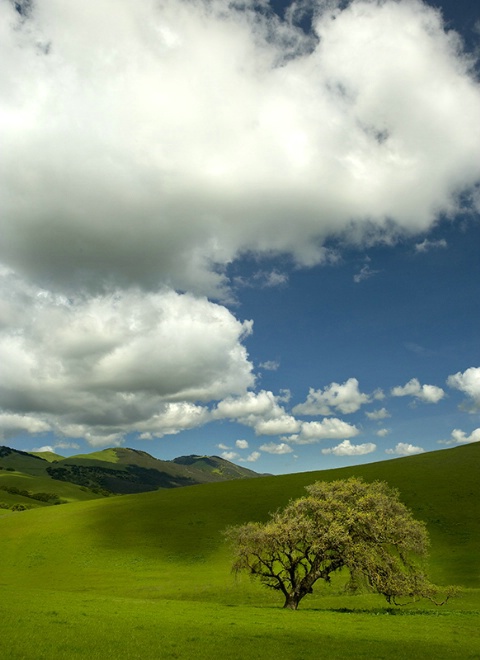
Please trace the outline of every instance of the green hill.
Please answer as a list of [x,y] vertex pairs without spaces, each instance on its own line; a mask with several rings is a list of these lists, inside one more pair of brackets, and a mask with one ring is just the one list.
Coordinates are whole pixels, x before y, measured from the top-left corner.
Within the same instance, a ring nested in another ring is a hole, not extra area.
[[[477,658],[480,647],[479,629],[480,611],[480,443],[420,455],[350,468],[221,482],[89,501],[16,513],[0,514],[0,632],[8,647],[17,650],[6,658],[46,659],[55,657],[182,658],[283,658],[294,660],[319,656],[333,658]],[[304,609],[286,618],[277,595],[244,577],[236,579],[230,572],[230,554],[221,533],[227,526],[250,520],[265,520],[270,512],[304,493],[304,486],[319,479],[332,480],[353,475],[363,476],[367,481],[381,479],[398,488],[405,503],[427,524],[433,542],[429,565],[431,578],[440,585],[455,584],[462,586],[462,597],[437,611],[424,603],[400,611],[397,617],[377,616],[391,613],[379,595],[347,596],[339,582],[321,587],[305,599]],[[33,649],[29,639],[37,640]]]
[[[63,458],[51,452],[28,453],[0,446],[0,506],[10,507],[14,503],[33,507],[45,506],[62,501],[84,500],[117,494],[135,493],[235,479],[245,479],[259,476],[255,472],[233,464],[219,457],[197,456],[180,457],[171,461],[160,460],[143,451],[126,448],[111,448],[100,451]],[[29,496],[25,499],[26,493],[35,496],[39,493],[57,494],[57,498],[39,500]],[[8,492],[9,497],[2,495]]]

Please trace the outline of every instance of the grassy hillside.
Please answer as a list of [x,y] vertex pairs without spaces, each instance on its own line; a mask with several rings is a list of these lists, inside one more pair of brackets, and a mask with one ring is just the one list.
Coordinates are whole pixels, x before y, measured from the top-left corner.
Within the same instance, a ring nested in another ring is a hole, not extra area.
[[[29,508],[57,504],[63,502],[82,501],[115,494],[137,493],[227,480],[257,477],[256,473],[218,457],[196,456],[181,457],[172,461],[163,461],[155,458],[145,452],[126,448],[115,448],[64,458],[51,452],[28,453],[0,446],[0,508],[4,509],[16,505]],[[52,498],[39,501],[39,493],[50,493]]]
[[[0,632],[15,651],[6,658],[98,657],[151,658],[301,658],[318,657],[319,647],[326,658],[345,658],[356,648],[356,657],[381,658],[466,658],[479,658],[480,548],[480,443],[428,454],[345,469],[242,480],[140,494],[0,515],[0,583],[3,595],[0,604]],[[230,572],[230,556],[220,532],[228,525],[267,518],[269,512],[302,494],[304,486],[318,479],[343,478],[355,474],[369,480],[382,479],[399,488],[404,502],[427,524],[432,538],[431,577],[440,584],[459,584],[464,588],[462,598],[437,611],[422,603],[392,618],[380,596],[345,596],[338,584],[323,586],[305,600],[304,609],[285,618],[278,596],[245,578],[235,579]],[[19,626],[26,626],[36,648],[29,648],[24,632],[14,635]],[[58,638],[59,622],[64,633]]]

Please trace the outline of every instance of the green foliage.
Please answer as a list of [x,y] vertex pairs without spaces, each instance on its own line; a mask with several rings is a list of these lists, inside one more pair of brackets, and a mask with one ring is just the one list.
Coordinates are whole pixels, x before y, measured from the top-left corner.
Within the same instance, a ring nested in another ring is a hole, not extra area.
[[312,593],[314,584],[319,580],[330,582],[332,573],[347,569],[350,576],[349,588],[363,584],[395,604],[400,597],[416,598],[433,596],[436,590],[427,580],[416,559],[427,554],[428,538],[425,524],[414,519],[412,513],[400,502],[398,493],[383,482],[367,483],[357,477],[342,481],[317,482],[307,487],[308,495],[290,502],[284,510],[276,511],[267,523],[251,523],[231,528],[226,533],[234,548],[234,570],[246,570],[265,585],[281,592],[285,598],[285,607],[297,609],[299,602],[308,594]]

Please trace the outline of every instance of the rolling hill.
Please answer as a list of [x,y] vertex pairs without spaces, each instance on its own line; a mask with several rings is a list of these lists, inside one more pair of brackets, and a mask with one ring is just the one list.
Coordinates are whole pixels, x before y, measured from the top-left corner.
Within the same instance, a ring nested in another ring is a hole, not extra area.
[[[0,631],[7,659],[48,660],[53,657],[82,658],[218,658],[245,659],[255,657],[297,659],[314,656],[319,648],[330,658],[356,657],[409,659],[439,658],[478,658],[480,601],[480,443],[350,468],[202,484],[187,488],[173,488],[26,511],[0,513]],[[221,532],[228,526],[251,520],[265,520],[270,512],[304,493],[304,486],[318,480],[331,480],[361,475],[367,481],[382,479],[400,490],[401,498],[427,525],[432,542],[428,571],[438,585],[457,584],[462,588],[461,597],[438,611],[427,604],[414,605],[393,618],[379,595],[346,596],[341,583],[321,586],[305,599],[304,610],[287,617],[279,607],[278,595],[243,577],[237,578],[230,573],[230,552]]]
[[[64,458],[50,452],[28,453],[0,446],[0,502],[11,505],[13,498],[17,503],[27,506],[39,506],[66,501],[81,500],[114,494],[136,493],[219,481],[257,477],[257,473],[229,462],[217,456],[185,456],[169,461],[158,460],[145,452],[126,448],[112,448],[101,451]],[[57,501],[34,498],[39,492],[57,494]],[[4,497],[5,492],[11,497]]]

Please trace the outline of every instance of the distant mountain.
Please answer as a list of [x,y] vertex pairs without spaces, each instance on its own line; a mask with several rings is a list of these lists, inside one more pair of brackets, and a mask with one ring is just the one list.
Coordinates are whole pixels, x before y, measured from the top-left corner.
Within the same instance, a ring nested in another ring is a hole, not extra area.
[[0,496],[3,484],[12,490],[12,480],[21,482],[22,490],[27,474],[30,480],[29,486],[32,493],[37,485],[32,477],[42,478],[42,490],[46,490],[44,480],[48,479],[49,491],[56,492],[60,482],[82,488],[82,493],[90,492],[92,496],[134,493],[236,479],[254,478],[260,476],[253,471],[236,465],[217,456],[183,456],[170,461],[160,460],[143,451],[127,448],[111,448],[100,451],[65,458],[50,452],[27,453],[6,447],[0,447]]

